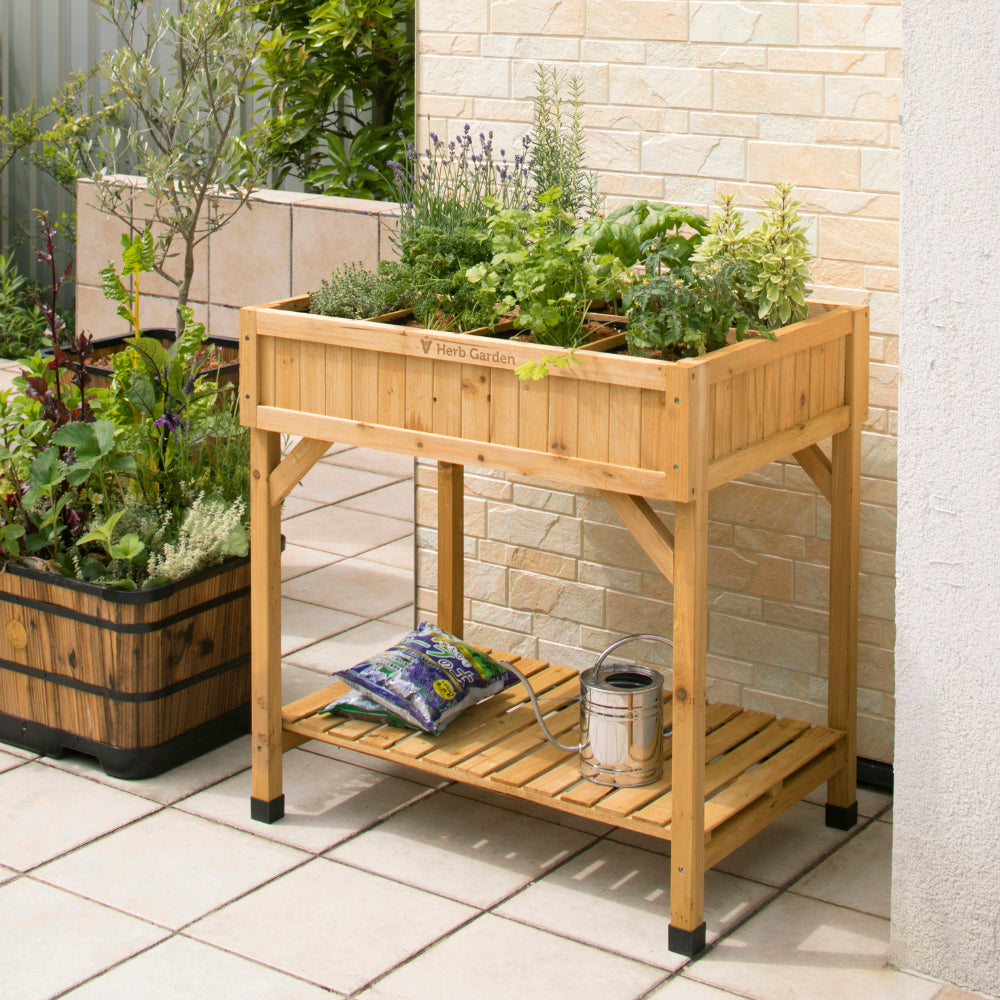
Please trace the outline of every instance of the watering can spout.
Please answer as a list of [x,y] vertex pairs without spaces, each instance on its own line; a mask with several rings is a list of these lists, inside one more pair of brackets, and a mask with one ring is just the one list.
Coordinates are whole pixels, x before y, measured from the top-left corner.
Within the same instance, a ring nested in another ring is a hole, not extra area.
[[656,779],[662,771],[662,676],[656,671],[634,665],[617,664],[605,667],[605,660],[612,651],[625,643],[641,639],[653,640],[672,645],[670,641],[658,635],[640,634],[626,637],[612,644],[599,657],[593,668],[582,673],[580,679],[580,724],[581,742],[571,745],[560,742],[548,728],[539,706],[537,697],[527,677],[515,666],[508,664],[507,668],[522,682],[529,696],[537,721],[546,739],[561,751],[581,754],[581,773],[595,782],[619,786],[643,784]]

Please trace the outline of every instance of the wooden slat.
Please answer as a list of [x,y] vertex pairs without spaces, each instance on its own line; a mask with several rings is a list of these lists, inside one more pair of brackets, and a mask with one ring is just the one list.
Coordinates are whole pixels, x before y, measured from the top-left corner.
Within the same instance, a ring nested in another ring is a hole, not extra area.
[[280,433],[300,433],[310,437],[370,447],[478,468],[500,469],[550,482],[590,487],[665,499],[678,499],[670,491],[666,474],[650,470],[604,464],[488,443],[466,441],[461,438],[379,426],[269,407],[258,407],[257,412],[257,427]]
[[544,743],[538,751],[491,775],[491,780],[498,785],[510,788],[521,788],[563,761],[575,755],[560,750],[549,743]]
[[303,345],[292,343],[282,343],[275,356],[276,366],[274,377],[274,398],[276,405],[290,409],[299,410],[299,381],[301,364],[300,358]]
[[705,779],[705,793],[707,797],[796,738],[809,727],[807,723],[789,719],[776,719],[751,738],[745,740],[733,749],[707,765]]
[[309,412],[326,413],[326,366],[325,347],[320,344],[301,345],[301,367],[299,379],[299,407]]
[[821,345],[811,349],[809,357],[810,380],[809,393],[809,416],[814,417],[823,412],[826,377],[826,345]]
[[433,402],[433,362],[425,358],[407,357],[405,361],[406,390],[404,422],[406,428],[417,431],[432,431],[434,407]]
[[376,423],[378,418],[378,355],[370,351],[352,350],[351,366],[353,383],[352,396],[352,419],[365,423]]
[[710,386],[710,418],[712,429],[711,458],[728,456],[733,450],[733,430],[732,415],[733,379],[727,379]]
[[490,412],[491,398],[491,369],[484,367],[469,365],[461,365],[461,433],[464,438],[474,441],[489,441],[491,437],[491,416]]
[[[579,454],[583,458],[604,462],[609,461],[609,442],[612,431],[612,424],[609,418],[609,401],[611,386],[579,382],[579,426],[578,430]],[[614,433],[621,433],[621,429],[615,426]]]
[[705,819],[706,831],[710,831],[735,815],[752,802],[774,790],[783,779],[844,738],[843,732],[820,727],[805,730],[799,738],[752,770],[743,774],[705,803]]
[[732,426],[731,434],[732,448],[735,452],[746,448],[750,441],[747,416],[750,411],[750,405],[751,401],[748,394],[748,381],[751,373],[747,371],[734,376],[731,380],[732,390],[729,413],[729,419]]
[[554,454],[560,456],[573,456],[579,454],[578,428],[579,416],[579,401],[578,382],[567,379],[553,380],[549,386],[547,423],[548,429],[547,449]]
[[489,437],[490,441],[503,445],[516,446],[518,442],[519,379],[512,373],[495,368],[492,372],[491,389],[491,412]]
[[772,362],[761,369],[763,384],[761,437],[766,438],[778,433],[783,427],[781,420],[782,396],[781,373],[781,362]]
[[639,427],[641,416],[641,394],[639,389],[611,385],[609,389],[609,425],[618,432],[611,433],[609,439],[609,462],[613,465],[630,466],[638,466],[640,458],[640,441],[638,435],[626,430]]
[[349,419],[353,412],[353,386],[352,355],[350,349],[339,347],[327,347],[326,352],[325,368],[326,378],[326,401],[325,414],[329,416]]
[[462,382],[461,365],[435,362],[433,372],[433,430],[435,434],[460,437],[462,433]]
[[526,380],[519,383],[518,408],[518,448],[539,452],[548,452],[548,394],[550,384],[546,378],[539,380]]
[[407,389],[405,358],[394,355],[378,355],[378,408],[377,419],[379,423],[391,426],[404,426]]
[[641,400],[641,432],[639,465],[643,468],[660,470],[664,468],[665,458],[665,421],[666,417],[665,396],[663,391],[643,390]]
[[[391,324],[318,316],[280,309],[254,308],[259,332],[264,336],[292,342],[343,346],[371,352],[420,357],[456,364],[477,364],[509,371],[526,362],[541,362],[547,358],[566,356],[569,352],[560,348],[524,342],[398,326]],[[579,350],[565,368],[550,366],[548,379],[557,380],[564,378],[646,388],[661,388],[669,363],[643,358]]]

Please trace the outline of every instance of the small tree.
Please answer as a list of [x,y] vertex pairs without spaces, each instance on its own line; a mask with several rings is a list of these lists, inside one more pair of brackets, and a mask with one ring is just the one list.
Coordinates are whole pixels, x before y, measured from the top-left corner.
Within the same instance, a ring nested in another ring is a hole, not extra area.
[[[176,14],[168,9],[147,20],[146,0],[95,0],[118,33],[121,46],[107,55],[97,69],[108,85],[106,100],[115,106],[125,122],[123,128],[109,129],[94,165],[100,207],[125,223],[132,235],[151,223],[155,239],[155,272],[177,288],[176,327],[181,334],[195,266],[195,248],[234,216],[268,168],[260,147],[242,133],[242,115],[261,37],[252,0],[178,0]],[[131,202],[133,183],[119,175],[134,172],[145,176],[151,214],[149,219],[134,220]]]

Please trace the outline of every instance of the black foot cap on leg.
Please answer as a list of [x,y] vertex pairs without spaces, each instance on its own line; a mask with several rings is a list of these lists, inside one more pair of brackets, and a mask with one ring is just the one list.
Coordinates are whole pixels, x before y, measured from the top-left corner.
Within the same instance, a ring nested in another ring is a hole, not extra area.
[[825,825],[830,828],[846,831],[852,829],[858,822],[858,806],[856,801],[849,807],[837,806],[827,803],[825,807]]
[[283,794],[274,799],[268,801],[251,798],[251,820],[271,824],[283,817],[285,812],[285,800]]
[[706,942],[706,926],[704,921],[700,926],[690,931],[675,927],[671,924],[668,929],[668,946],[670,951],[688,957],[694,957],[705,950]]

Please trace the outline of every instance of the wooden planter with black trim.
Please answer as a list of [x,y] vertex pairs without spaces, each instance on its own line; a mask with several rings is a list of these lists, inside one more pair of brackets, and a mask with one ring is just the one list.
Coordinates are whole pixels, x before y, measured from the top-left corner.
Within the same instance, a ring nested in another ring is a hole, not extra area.
[[52,757],[71,749],[95,756],[108,774],[123,778],[148,778],[248,731],[250,690],[250,558],[242,558],[176,583],[139,591],[117,591],[10,564],[0,567],[0,739]]

